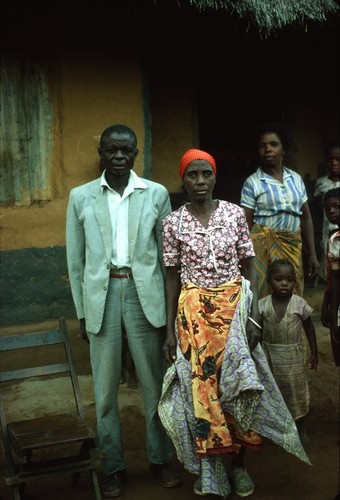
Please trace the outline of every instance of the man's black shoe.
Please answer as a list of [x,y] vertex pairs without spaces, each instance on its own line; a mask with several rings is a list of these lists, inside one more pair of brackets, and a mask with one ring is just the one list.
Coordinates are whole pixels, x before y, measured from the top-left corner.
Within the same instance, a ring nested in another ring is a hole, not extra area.
[[117,497],[123,494],[124,486],[123,484],[125,479],[126,474],[125,470],[121,470],[123,471],[118,471],[109,475],[105,477],[101,487],[103,496],[108,498],[112,498]]
[[179,473],[168,465],[166,462],[165,464],[151,464],[151,470],[157,478],[160,485],[165,488],[171,488],[179,486],[182,484],[182,479]]

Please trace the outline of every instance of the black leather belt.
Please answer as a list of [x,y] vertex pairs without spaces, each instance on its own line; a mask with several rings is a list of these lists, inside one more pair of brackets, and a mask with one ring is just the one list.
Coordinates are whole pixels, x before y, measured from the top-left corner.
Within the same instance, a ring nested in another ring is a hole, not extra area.
[[123,274],[113,273],[111,271],[110,276],[111,278],[126,279],[132,279],[133,277],[132,273],[127,273]]

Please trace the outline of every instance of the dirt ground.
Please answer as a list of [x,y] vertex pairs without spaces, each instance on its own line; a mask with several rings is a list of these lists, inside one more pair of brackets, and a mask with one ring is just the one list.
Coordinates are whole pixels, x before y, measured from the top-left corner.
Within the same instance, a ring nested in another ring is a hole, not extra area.
[[[301,462],[295,457],[269,442],[265,442],[263,449],[259,452],[249,452],[247,458],[247,468],[256,485],[254,494],[250,498],[257,500],[334,500],[339,492],[339,370],[334,365],[331,355],[328,330],[322,327],[319,318],[323,287],[311,288],[306,289],[305,297],[314,308],[313,319],[316,328],[319,348],[319,368],[316,374],[310,372],[311,401],[310,412],[306,420],[306,426],[310,441],[305,448],[312,464],[311,466]],[[120,401],[123,436],[128,475],[123,500],[173,500],[177,498],[184,500],[191,500],[199,498],[193,493],[193,478],[174,457],[173,464],[183,475],[183,485],[174,489],[163,489],[150,474],[145,453],[145,437],[142,395],[140,389],[130,389],[123,383],[120,389]],[[83,472],[76,487],[71,489],[69,476],[62,476],[57,479],[33,482],[27,484],[25,500],[76,500],[94,500],[94,495],[89,474]],[[95,428],[95,414],[92,381],[89,362],[88,345],[79,337],[77,320],[69,319],[68,325],[86,413],[89,422]],[[11,413],[14,417],[27,412],[32,404],[34,394],[39,394],[41,408],[48,404],[58,405],[57,391],[63,382],[57,380],[51,385],[47,394],[42,393],[39,386],[39,381],[15,386],[10,396]],[[0,500],[13,500],[10,488],[4,484],[5,462],[2,448],[0,448]],[[17,331],[23,326],[0,328],[0,334]],[[26,325],[28,330],[35,330],[38,325]],[[226,456],[225,463],[228,470],[230,460]],[[229,500],[239,498],[235,494],[231,494]],[[221,498],[209,494],[206,499]],[[62,390],[61,399],[66,398]]]

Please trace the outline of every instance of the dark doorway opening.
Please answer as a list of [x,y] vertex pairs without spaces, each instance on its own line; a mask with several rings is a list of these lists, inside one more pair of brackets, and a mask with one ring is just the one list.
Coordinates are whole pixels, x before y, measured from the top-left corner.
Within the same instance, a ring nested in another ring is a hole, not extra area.
[[[338,91],[335,83],[339,77],[337,34],[336,26],[320,27],[309,27],[308,33],[301,29],[287,28],[274,36],[264,40],[254,36],[242,39],[221,32],[214,34],[214,41],[201,46],[200,59],[209,61],[209,65],[202,66],[197,79],[197,92],[200,148],[209,151],[217,160],[217,181],[213,197],[227,200],[239,204],[242,185],[246,177],[255,171],[258,165],[256,147],[254,136],[257,126],[266,121],[282,121],[288,124],[294,138],[294,128],[297,108],[304,102],[312,101],[316,111],[314,126],[321,127],[322,132],[321,143],[329,140],[329,132],[339,130],[339,122],[337,113]],[[314,125],[307,120],[303,125],[306,130]],[[294,161],[288,161],[287,166],[295,169]],[[331,71],[334,78],[329,77]]]

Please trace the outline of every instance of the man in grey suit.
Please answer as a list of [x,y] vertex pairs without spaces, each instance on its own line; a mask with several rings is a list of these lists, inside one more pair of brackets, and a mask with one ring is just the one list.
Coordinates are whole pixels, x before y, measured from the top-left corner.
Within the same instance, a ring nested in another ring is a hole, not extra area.
[[162,487],[174,487],[181,484],[181,477],[167,464],[173,455],[172,445],[159,419],[158,406],[165,369],[162,351],[165,321],[164,274],[162,258],[162,220],[171,210],[169,194],[165,187],[157,183],[138,177],[132,169],[138,152],[136,134],[128,126],[117,124],[108,128],[102,133],[98,150],[102,171],[101,177],[71,190],[67,209],[66,236],[67,261],[72,294],[83,337],[90,340],[90,356],[93,376],[99,444],[104,453],[102,494],[110,499],[122,494],[126,472],[122,445],[118,403],[118,393],[121,375],[122,345],[122,328],[126,331],[130,350],[144,395],[146,431],[146,451],[151,467]]

